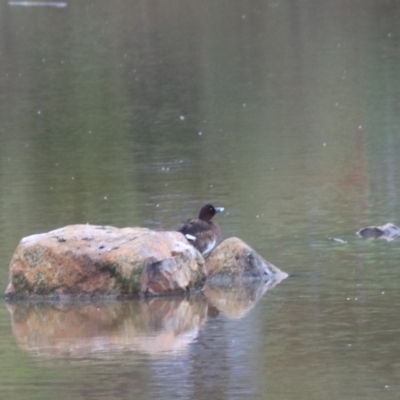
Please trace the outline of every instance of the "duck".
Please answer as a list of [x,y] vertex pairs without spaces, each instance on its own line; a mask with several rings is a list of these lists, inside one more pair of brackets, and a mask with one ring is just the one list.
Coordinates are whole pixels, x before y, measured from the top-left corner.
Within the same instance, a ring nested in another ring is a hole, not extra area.
[[224,207],[215,207],[211,204],[205,204],[200,210],[198,218],[188,220],[178,229],[192,245],[206,258],[221,240],[221,231],[218,225],[211,220],[215,214],[220,213],[224,211]]

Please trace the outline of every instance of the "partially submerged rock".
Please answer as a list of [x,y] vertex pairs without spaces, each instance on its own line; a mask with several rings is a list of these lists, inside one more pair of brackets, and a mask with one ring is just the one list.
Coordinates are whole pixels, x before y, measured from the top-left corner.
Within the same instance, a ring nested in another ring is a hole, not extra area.
[[268,280],[280,280],[285,279],[288,275],[277,268],[277,267],[265,260],[259,255],[249,246],[240,239],[235,237],[231,237],[222,242],[210,255],[207,259],[205,264],[207,276],[207,281],[211,280],[215,282],[222,283],[225,281],[240,282],[245,281]]
[[50,298],[59,299],[105,297],[117,298],[150,296],[172,294],[181,294],[202,288],[206,278],[219,284],[231,284],[237,282],[264,280],[280,281],[288,276],[261,257],[239,238],[229,238],[220,244],[205,261],[201,254],[178,232],[157,232],[142,228],[126,228],[120,229],[108,226],[72,225],[48,233],[30,236],[22,239],[13,256],[10,266],[10,282],[6,291],[6,298]]
[[357,235],[363,238],[369,238],[376,239],[380,238],[389,241],[393,241],[396,237],[400,236],[400,228],[395,225],[391,223],[386,224],[381,226],[371,226],[363,228],[356,232]]
[[156,232],[142,228],[120,228],[85,225],[73,225],[43,234],[30,236],[22,240],[14,253],[10,266],[10,282],[5,293],[8,298],[40,296],[59,298],[68,297],[84,297],[103,296],[116,297],[179,293],[201,288],[205,279],[204,259],[186,240],[179,232]]

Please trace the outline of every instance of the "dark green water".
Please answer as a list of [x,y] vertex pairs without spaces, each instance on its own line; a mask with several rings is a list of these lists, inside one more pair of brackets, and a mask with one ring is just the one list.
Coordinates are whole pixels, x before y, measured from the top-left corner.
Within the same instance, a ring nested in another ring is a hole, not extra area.
[[[186,1],[71,0],[62,8],[0,4],[0,283],[5,291],[8,280],[8,264],[21,237],[75,223],[174,229],[182,220],[195,215],[205,201],[227,208],[218,218],[224,237],[238,236],[290,276],[242,314],[208,310],[199,303],[165,303],[154,308],[171,310],[153,321],[146,305],[99,305],[91,309],[19,310],[18,319],[12,318],[5,302],[0,303],[0,398],[9,399],[322,399],[394,399],[400,391],[400,323],[397,310],[400,304],[400,241],[363,241],[353,234],[361,227],[389,222],[400,225],[400,6],[399,0],[311,1]],[[344,245],[327,240],[335,236],[349,241]],[[59,327],[42,323],[50,314]],[[190,315],[190,321],[175,316]]]

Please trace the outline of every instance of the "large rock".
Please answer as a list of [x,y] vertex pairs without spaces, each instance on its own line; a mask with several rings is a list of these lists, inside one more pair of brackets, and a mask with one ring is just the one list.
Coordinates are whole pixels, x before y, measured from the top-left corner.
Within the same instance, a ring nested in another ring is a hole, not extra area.
[[182,234],[177,232],[156,232],[142,228],[126,228],[120,229],[106,226],[73,225],[43,234],[35,235],[22,239],[13,256],[10,266],[10,282],[5,293],[8,298],[41,297],[59,298],[104,296],[123,297],[176,293],[181,293],[202,287],[205,279],[204,258],[186,240]]
[[206,265],[207,281],[212,281],[220,283],[227,282],[235,282],[239,283],[244,281],[271,280],[280,280],[285,279],[288,275],[280,270],[275,266],[265,260],[259,255],[249,246],[240,239],[235,237],[231,237],[222,242],[217,248],[215,248],[206,261]]
[[220,244],[205,261],[201,254],[178,232],[157,232],[142,228],[125,228],[121,229],[105,226],[73,225],[43,234],[33,235],[22,239],[13,256],[10,266],[10,282],[6,291],[6,298],[51,298],[58,299],[104,297],[113,297],[118,298],[183,293],[202,288],[205,280],[221,285],[261,280],[280,281],[288,276],[262,258],[251,248],[238,238],[229,238]]

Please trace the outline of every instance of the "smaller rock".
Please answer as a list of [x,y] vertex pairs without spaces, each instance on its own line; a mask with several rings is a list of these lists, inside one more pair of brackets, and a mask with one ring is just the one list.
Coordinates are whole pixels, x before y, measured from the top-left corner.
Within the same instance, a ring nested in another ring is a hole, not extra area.
[[363,228],[356,232],[357,235],[363,238],[367,238],[376,239],[380,238],[389,241],[393,241],[396,237],[400,236],[400,228],[392,223],[388,223],[381,226],[371,226]]
[[231,237],[222,242],[210,255],[206,260],[205,266],[207,277],[207,282],[212,281],[216,282],[231,281],[274,280],[280,280],[285,279],[288,275],[280,270],[275,266],[265,260],[259,255],[249,246],[240,239],[235,237]]

